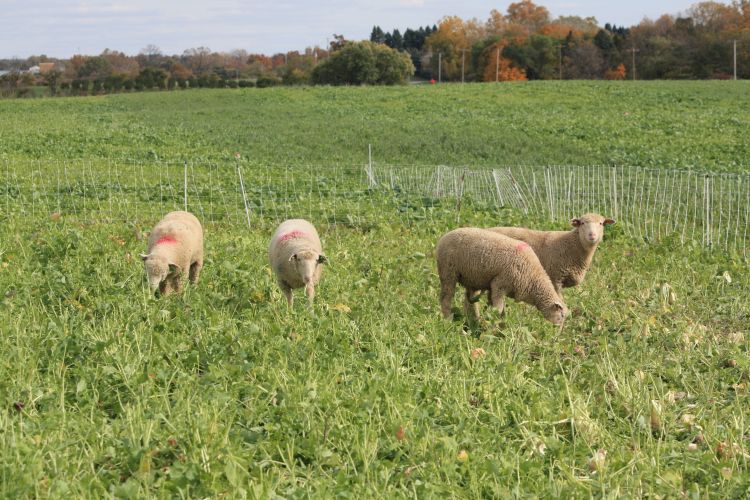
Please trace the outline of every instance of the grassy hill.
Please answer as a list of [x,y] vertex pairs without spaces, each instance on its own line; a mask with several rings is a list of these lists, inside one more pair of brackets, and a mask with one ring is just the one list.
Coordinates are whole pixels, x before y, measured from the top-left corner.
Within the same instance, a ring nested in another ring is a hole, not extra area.
[[89,157],[168,158],[227,157],[239,150],[246,157],[264,164],[358,164],[367,158],[367,145],[372,143],[376,159],[384,163],[480,165],[521,164],[609,164],[739,171],[747,168],[750,151],[746,135],[750,113],[750,84],[746,82],[531,82],[511,84],[454,85],[381,88],[287,88],[161,92],[96,97],[0,101],[0,132],[3,138],[3,154],[14,157],[71,158]]

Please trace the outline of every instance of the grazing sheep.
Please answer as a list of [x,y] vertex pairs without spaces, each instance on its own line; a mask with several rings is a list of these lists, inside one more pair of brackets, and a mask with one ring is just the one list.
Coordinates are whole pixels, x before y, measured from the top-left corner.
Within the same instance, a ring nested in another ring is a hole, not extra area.
[[203,264],[203,232],[200,222],[193,214],[183,211],[168,212],[155,226],[149,236],[147,254],[141,254],[151,290],[155,291],[158,287],[162,295],[169,295],[172,291],[181,292],[183,287],[182,276],[189,268],[189,278],[192,283],[197,283]]
[[316,228],[309,222],[302,219],[289,219],[280,224],[273,235],[269,247],[269,260],[279,285],[287,300],[289,307],[293,305],[293,289],[304,287],[308,298],[308,305],[312,307],[315,291],[315,285],[319,282],[322,272],[321,264],[327,263],[327,258],[322,252],[322,247]]
[[473,321],[477,315],[477,306],[472,299],[476,291],[489,290],[490,304],[502,314],[505,296],[534,305],[546,319],[556,325],[562,324],[567,313],[567,309],[555,290],[537,257],[528,244],[503,235],[476,228],[462,228],[448,232],[437,242],[436,257],[441,286],[440,302],[443,316],[449,320],[451,316],[451,303],[457,282],[463,285],[466,290],[464,305],[468,317]]
[[598,245],[603,240],[604,226],[616,223],[613,219],[606,218],[598,214],[589,213],[570,221],[574,229],[567,231],[537,231],[524,228],[508,227],[495,227],[488,230],[528,243],[533,249],[551,280],[557,292],[561,297],[561,288],[576,286],[582,282],[588,270]]

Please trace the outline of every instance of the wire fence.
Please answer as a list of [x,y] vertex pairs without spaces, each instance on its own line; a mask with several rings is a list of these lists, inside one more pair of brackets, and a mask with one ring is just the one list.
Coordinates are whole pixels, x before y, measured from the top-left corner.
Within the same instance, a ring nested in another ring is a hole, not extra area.
[[668,237],[697,242],[707,248],[735,251],[747,256],[750,215],[750,175],[603,166],[509,166],[493,168],[434,166],[356,165],[262,166],[244,162],[162,161],[68,160],[62,161],[0,160],[0,201],[7,217],[38,217],[58,213],[100,220],[156,221],[168,210],[188,209],[205,221],[252,226],[256,222],[278,222],[289,217],[305,217],[323,224],[365,225],[398,217],[412,221],[464,210],[496,210],[510,207],[532,216],[558,222],[593,211],[615,218],[629,236],[652,242]]

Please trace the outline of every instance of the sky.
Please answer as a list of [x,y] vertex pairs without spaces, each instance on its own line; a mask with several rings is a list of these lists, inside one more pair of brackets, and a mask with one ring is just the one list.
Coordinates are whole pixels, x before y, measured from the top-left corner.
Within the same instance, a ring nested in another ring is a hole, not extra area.
[[[165,54],[181,54],[188,48],[205,47],[217,52],[229,52],[235,49],[243,49],[249,52],[271,54],[317,46],[326,47],[334,32],[352,40],[367,39],[374,24],[387,31],[437,24],[442,16],[448,15],[486,20],[492,8],[504,13],[511,1],[453,0],[319,0],[313,1],[291,0],[262,1],[252,0],[122,0],[118,1],[38,0],[0,0],[0,58],[25,57],[44,54],[50,57],[67,58],[75,54],[97,55],[107,48],[135,56],[148,45],[155,45]],[[577,0],[548,1],[537,0],[535,4],[547,7],[553,17],[564,15],[594,16],[602,26],[606,23],[629,26],[639,23],[645,17],[655,19],[665,13],[676,14],[688,8],[698,0],[634,0],[625,1]]]

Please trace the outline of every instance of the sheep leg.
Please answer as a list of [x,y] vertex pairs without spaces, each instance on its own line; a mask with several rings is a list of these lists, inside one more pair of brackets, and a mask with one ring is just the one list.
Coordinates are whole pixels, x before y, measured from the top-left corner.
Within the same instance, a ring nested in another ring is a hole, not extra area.
[[441,280],[441,290],[440,295],[441,311],[444,318],[449,320],[452,319],[451,304],[455,291],[456,281],[451,279]]
[[194,262],[190,267],[189,274],[189,279],[191,283],[197,283],[203,266],[203,260]]
[[490,299],[492,307],[496,309],[498,313],[502,315],[504,308],[504,301],[506,293],[501,287],[499,281],[495,278],[490,284]]
[[169,277],[166,277],[159,285],[159,289],[160,295],[164,296],[168,296],[172,293],[172,289],[171,282]]
[[288,306],[291,307],[293,306],[293,301],[294,299],[291,287],[290,287],[284,282],[280,280],[279,281],[278,283],[287,300]]
[[466,316],[470,322],[476,322],[479,317],[479,306],[478,302],[481,291],[470,288],[466,288],[465,292],[464,309]]
[[177,293],[181,293],[183,289],[183,282],[180,274],[176,273],[171,278],[173,287],[176,292]]
[[315,289],[314,285],[310,284],[306,286],[305,290],[308,300],[308,306],[311,310],[313,307],[313,302],[315,295]]

